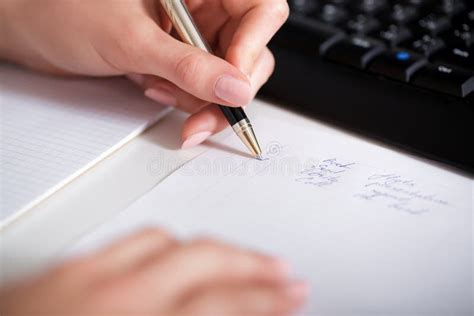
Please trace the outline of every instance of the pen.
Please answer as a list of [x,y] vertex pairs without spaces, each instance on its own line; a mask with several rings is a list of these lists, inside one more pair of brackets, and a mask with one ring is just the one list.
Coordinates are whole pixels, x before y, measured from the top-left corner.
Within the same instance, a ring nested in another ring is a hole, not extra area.
[[[182,40],[188,44],[198,47],[207,52],[212,54],[213,52],[200,33],[186,6],[182,0],[161,0],[162,5],[170,19],[174,27],[180,36]],[[230,107],[219,105],[219,107],[237,135],[256,159],[262,159],[262,152],[256,137],[252,126],[244,111],[241,107],[237,108]]]

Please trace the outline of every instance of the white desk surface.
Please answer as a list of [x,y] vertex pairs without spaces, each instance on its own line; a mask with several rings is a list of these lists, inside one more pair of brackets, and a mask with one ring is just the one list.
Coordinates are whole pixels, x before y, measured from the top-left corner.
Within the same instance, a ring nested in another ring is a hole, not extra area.
[[[186,114],[174,112],[145,132],[57,193],[3,229],[1,236],[0,282],[7,282],[48,268],[56,262],[59,253],[73,243],[81,236],[110,218],[153,187],[183,163],[207,149],[205,144],[187,151],[180,151],[180,130]],[[267,116],[284,119],[288,122],[327,132],[345,134],[349,137],[359,137],[335,128],[313,119],[309,119],[258,100],[247,110],[250,117]],[[448,167],[439,165],[440,169]],[[426,160],[426,163],[437,164]]]

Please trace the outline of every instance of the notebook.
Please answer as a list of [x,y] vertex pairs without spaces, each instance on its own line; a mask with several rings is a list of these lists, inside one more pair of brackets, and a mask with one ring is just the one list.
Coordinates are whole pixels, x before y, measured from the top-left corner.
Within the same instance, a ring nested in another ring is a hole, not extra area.
[[473,180],[468,176],[455,173],[403,154],[341,133],[328,133],[316,130],[312,124],[289,124],[279,119],[261,117],[253,121],[267,159],[258,161],[248,156],[236,136],[232,136],[188,163],[122,212],[83,238],[65,256],[77,256],[97,249],[144,227],[163,227],[184,239],[207,236],[283,258],[293,266],[295,277],[308,281],[312,287],[311,296],[301,315],[347,316],[390,315],[396,316],[419,315],[473,315],[472,290],[472,200]]
[[7,64],[0,64],[0,119],[1,123],[0,162],[1,193],[0,210],[0,227],[5,225],[52,194],[137,135],[150,125],[168,113],[168,109],[144,98],[142,93],[125,79],[70,79],[47,76],[32,72]]

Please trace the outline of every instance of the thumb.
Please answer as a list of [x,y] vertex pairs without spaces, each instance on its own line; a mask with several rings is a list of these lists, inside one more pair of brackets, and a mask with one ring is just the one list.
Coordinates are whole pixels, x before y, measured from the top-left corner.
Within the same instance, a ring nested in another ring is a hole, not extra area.
[[[157,25],[153,22],[154,31],[137,32],[135,40],[128,44],[134,46],[130,48],[131,52],[126,60],[130,63],[126,69],[130,72],[155,75],[170,81],[182,89],[198,98],[210,102],[230,106],[242,106],[248,104],[252,98],[252,89],[248,78],[234,66],[222,59],[212,55],[202,50],[179,41],[160,29]],[[136,53],[136,58],[132,55]]]

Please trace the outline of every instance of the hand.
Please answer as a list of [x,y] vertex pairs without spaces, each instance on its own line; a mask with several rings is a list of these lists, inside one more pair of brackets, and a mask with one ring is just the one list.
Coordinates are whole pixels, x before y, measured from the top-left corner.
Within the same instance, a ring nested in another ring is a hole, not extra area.
[[42,315],[75,315],[79,316],[104,315],[153,315],[184,316],[243,315],[247,316],[288,315],[301,306],[307,294],[307,288],[304,283],[288,280],[288,268],[281,261],[255,253],[208,240],[198,240],[184,244],[178,242],[162,231],[149,229],[122,241],[94,255],[65,264],[38,279],[4,290],[0,295],[0,314],[5,316]]
[[108,0],[17,0],[0,2],[0,56],[38,69],[54,73],[104,76],[128,74],[146,88],[147,96],[193,114],[186,122],[182,134],[185,148],[203,141],[210,135],[219,131],[229,125],[214,103],[230,106],[244,106],[249,103],[261,86],[266,82],[273,70],[275,60],[266,45],[288,16],[288,6],[286,0],[188,0],[187,4],[202,33],[219,56],[224,57],[225,61],[181,42],[169,35],[171,25],[158,0],[130,0],[126,1]]

